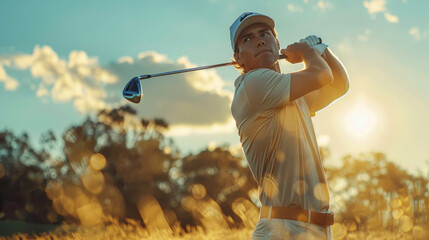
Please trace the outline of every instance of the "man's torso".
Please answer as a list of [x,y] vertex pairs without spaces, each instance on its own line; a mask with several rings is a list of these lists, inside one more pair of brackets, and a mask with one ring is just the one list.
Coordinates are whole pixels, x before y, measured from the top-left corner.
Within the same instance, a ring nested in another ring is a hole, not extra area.
[[309,106],[313,105],[312,101],[317,101],[317,90],[291,102],[289,101],[290,87],[290,74],[280,74],[268,69],[256,69],[240,76],[236,82],[236,91],[231,108],[232,113],[236,121],[242,145],[252,173],[258,183],[260,202],[264,205],[297,207],[317,211],[325,211],[329,209],[329,193],[313,126]]

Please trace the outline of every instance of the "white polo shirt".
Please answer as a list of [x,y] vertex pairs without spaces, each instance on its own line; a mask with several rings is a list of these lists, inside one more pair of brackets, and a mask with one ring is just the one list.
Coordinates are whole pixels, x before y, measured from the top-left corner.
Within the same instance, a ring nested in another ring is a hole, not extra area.
[[311,118],[315,113],[314,109],[319,94],[317,90],[290,102],[291,74],[282,74],[266,68],[259,68],[239,76],[235,82],[236,89],[231,108],[232,115],[236,121],[241,143],[251,171],[258,184],[259,198],[263,205],[296,207],[319,212],[326,212],[329,208],[329,191]]

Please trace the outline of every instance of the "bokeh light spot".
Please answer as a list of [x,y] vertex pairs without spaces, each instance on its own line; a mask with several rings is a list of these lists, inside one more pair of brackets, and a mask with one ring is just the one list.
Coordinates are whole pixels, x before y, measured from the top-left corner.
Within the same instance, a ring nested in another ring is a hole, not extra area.
[[319,183],[314,187],[313,191],[315,198],[322,202],[329,202],[329,192],[327,184],[323,183]]
[[392,213],[392,215],[395,219],[399,219],[403,214],[403,210],[401,209],[394,209]]
[[400,225],[400,230],[404,232],[406,232],[410,231],[413,227],[413,220],[408,216],[404,215],[402,216],[401,216],[399,220],[400,222],[399,227]]
[[106,164],[106,159],[103,154],[97,153],[95,154],[93,154],[90,158],[90,164],[92,168],[96,170],[100,170],[104,168]]
[[88,169],[86,173],[82,176],[81,177],[82,182],[85,188],[90,192],[94,194],[98,194],[99,193],[103,190],[105,182],[104,175],[100,172],[95,170],[89,169]]
[[169,146],[165,146],[167,147],[164,147],[163,152],[168,155],[169,154],[171,154],[171,148]]
[[397,198],[395,198],[395,199],[391,201],[391,207],[394,208],[399,208],[402,204],[401,200]]
[[297,182],[296,180],[294,187],[294,191],[299,195],[304,195],[308,190],[308,183],[307,185],[306,181],[302,180],[298,180]]
[[92,202],[92,203],[85,205],[81,207],[76,210],[78,216],[82,224],[82,225],[87,226],[99,225],[103,223],[103,216],[104,216],[102,207],[101,206],[98,202]]
[[60,198],[61,205],[62,203],[63,208],[66,212],[67,214],[72,215],[75,209],[75,204],[73,200],[73,199],[66,195],[65,195]]
[[52,200],[60,198],[63,194],[63,191],[62,184],[61,184],[56,181],[50,180],[47,184],[45,188],[45,192],[46,192],[48,198]]
[[334,225],[332,225],[333,238],[336,239],[343,239],[347,234],[347,230],[345,226],[343,224],[339,223],[334,223]]
[[286,156],[284,152],[280,150],[279,150],[276,155],[276,160],[280,163],[284,162],[286,158]]
[[206,188],[201,184],[193,184],[191,187],[191,193],[194,198],[198,200],[204,198],[206,195]]
[[172,226],[175,222],[176,224],[177,218],[177,217],[174,211],[167,209],[168,210],[164,210],[164,216],[170,226]]
[[181,205],[184,209],[185,210],[189,212],[191,212],[195,209],[196,205],[196,202],[194,198],[189,196],[185,196],[181,201]]

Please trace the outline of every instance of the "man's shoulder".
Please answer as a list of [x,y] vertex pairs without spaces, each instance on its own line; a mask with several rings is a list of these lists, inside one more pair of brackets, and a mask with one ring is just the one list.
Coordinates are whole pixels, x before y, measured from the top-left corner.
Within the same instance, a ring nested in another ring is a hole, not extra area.
[[241,74],[236,80],[235,83],[236,90],[242,83],[242,82],[246,82],[246,85],[253,85],[259,83],[261,83],[260,79],[271,79],[279,76],[284,74],[279,73],[271,69],[265,68],[259,68],[251,70],[249,72]]

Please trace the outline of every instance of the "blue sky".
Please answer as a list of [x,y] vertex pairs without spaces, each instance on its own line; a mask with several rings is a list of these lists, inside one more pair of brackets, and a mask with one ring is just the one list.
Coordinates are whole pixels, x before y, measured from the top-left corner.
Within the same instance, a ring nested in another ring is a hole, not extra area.
[[[233,56],[229,40],[229,26],[244,11],[253,11],[266,14],[274,18],[282,47],[311,34],[319,35],[345,65],[350,76],[351,89],[346,95],[316,114],[313,120],[320,144],[330,146],[333,155],[329,162],[335,164],[344,154],[377,151],[383,151],[391,160],[412,171],[426,167],[425,161],[429,161],[428,141],[429,101],[429,70],[426,59],[429,52],[429,16],[425,11],[429,6],[429,2],[413,0],[366,0],[344,1],[339,0],[243,1],[190,1],[1,1],[0,6],[0,29],[2,33],[0,40],[0,129],[8,128],[18,133],[27,131],[35,143],[42,132],[52,128],[58,135],[73,124],[78,124],[89,114],[93,114],[98,109],[126,104],[120,96],[123,87],[129,79],[136,75],[152,73],[225,62]],[[197,152],[209,145],[228,143],[237,147],[240,141],[228,110],[233,91],[233,83],[238,73],[233,67],[226,67],[207,71],[172,77],[153,79],[143,83],[144,95],[141,105],[133,105],[141,117],[163,117],[174,127],[170,133],[183,152]],[[302,66],[282,63],[283,72],[299,70]]]

